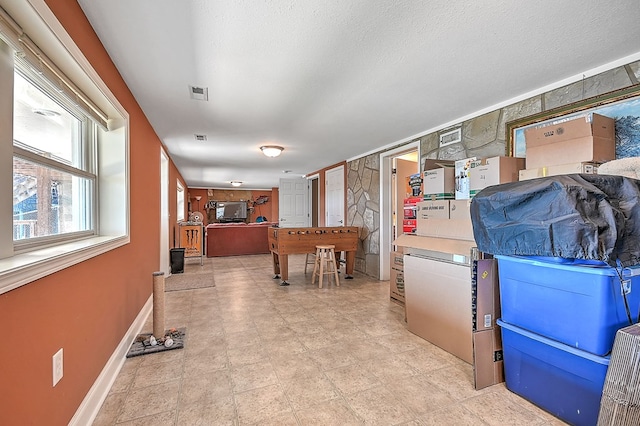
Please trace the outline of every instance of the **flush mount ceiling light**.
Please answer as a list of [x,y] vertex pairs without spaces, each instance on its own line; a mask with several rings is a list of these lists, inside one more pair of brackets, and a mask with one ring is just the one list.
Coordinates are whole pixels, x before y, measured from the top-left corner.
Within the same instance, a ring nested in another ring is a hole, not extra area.
[[232,181],[230,182],[233,187],[238,187],[242,185],[242,182],[240,181]]
[[280,155],[284,149],[283,147],[272,145],[268,146],[261,146],[260,148],[264,155],[268,157],[276,157]]

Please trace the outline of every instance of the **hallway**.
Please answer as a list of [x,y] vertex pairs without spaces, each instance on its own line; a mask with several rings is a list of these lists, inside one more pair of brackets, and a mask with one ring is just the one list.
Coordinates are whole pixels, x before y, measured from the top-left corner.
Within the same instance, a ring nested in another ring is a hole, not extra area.
[[[377,281],[356,272],[354,280],[342,280],[340,288],[332,284],[321,289],[311,283],[311,273],[304,275],[304,255],[290,255],[290,286],[282,287],[272,279],[271,255],[208,258],[201,268],[199,260],[187,259],[184,274],[214,274],[215,287],[166,292],[166,327],[187,327],[185,348],[127,359],[93,425],[364,425],[528,425],[548,426],[565,424],[510,392],[501,384],[479,391],[474,390],[471,366],[407,331],[402,307],[389,301],[389,281]],[[150,314],[142,333],[152,331],[152,318]]]

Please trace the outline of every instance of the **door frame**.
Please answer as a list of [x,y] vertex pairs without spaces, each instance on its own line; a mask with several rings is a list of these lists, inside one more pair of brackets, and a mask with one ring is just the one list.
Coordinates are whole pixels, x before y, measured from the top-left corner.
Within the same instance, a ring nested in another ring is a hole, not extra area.
[[[380,208],[380,241],[379,248],[380,252],[379,259],[380,280],[388,280],[390,276],[390,263],[392,223],[393,216],[392,215],[393,204],[392,195],[392,187],[393,181],[392,177],[393,159],[409,152],[418,151],[418,162],[421,162],[420,145],[419,139],[399,147],[380,154],[380,186],[381,192],[380,199],[381,203]],[[422,171],[421,164],[418,164],[418,170]]]
[[[309,202],[310,226],[313,226],[313,217],[315,214],[316,220],[316,226],[319,226],[320,220],[321,209],[320,208],[320,177],[319,173],[312,174],[314,175],[305,176],[309,183],[309,193],[308,198]],[[317,193],[315,198],[313,195],[313,190],[314,180],[316,185]]]
[[160,153],[160,226],[159,235],[160,239],[159,244],[160,248],[159,259],[159,271],[164,273],[167,277],[170,273],[170,261],[169,257],[170,245],[169,231],[170,227],[170,217],[169,198],[170,184],[169,157],[161,146]]

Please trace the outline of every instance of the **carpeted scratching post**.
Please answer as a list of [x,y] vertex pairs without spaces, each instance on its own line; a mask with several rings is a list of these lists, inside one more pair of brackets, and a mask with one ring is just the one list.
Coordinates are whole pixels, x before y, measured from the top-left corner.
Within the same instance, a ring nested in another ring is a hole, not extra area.
[[164,272],[154,272],[153,275],[153,336],[157,339],[163,338],[165,330],[165,283]]
[[186,329],[184,328],[165,330],[165,283],[164,272],[153,272],[153,333],[149,333],[139,334],[135,340],[126,356],[126,358],[169,350],[183,348],[185,339]]

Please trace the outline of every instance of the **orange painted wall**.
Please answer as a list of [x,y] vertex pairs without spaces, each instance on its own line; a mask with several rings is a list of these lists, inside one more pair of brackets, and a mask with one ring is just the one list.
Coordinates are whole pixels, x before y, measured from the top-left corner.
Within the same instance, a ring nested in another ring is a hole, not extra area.
[[[98,73],[130,115],[130,244],[0,295],[0,322],[7,345],[0,352],[0,424],[67,425],[99,374],[152,292],[153,282],[152,273],[159,269],[160,141],[98,39],[75,0],[46,0],[50,7]],[[64,376],[56,387],[52,387],[52,355],[64,347]],[[170,164],[170,217],[176,218],[176,179],[181,178],[175,166]]]
[[[204,225],[208,224],[207,216],[207,212],[205,206],[208,200],[208,193],[207,189],[199,189],[189,188],[188,192],[190,199],[192,212],[198,211],[202,213],[204,218],[203,221]],[[198,202],[195,198],[196,196],[200,196],[201,200]],[[185,219],[188,219],[188,212],[185,216]]]

